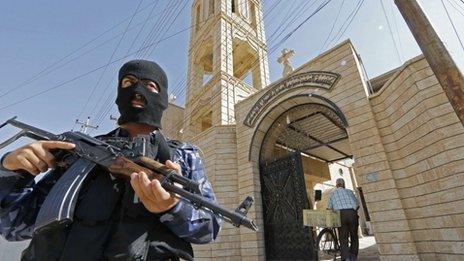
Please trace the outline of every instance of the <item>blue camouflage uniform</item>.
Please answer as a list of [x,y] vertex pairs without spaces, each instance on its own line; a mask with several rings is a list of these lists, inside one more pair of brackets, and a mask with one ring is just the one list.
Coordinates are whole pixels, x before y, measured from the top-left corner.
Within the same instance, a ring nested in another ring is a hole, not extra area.
[[[24,173],[20,173],[7,170],[3,168],[0,163],[0,234],[9,241],[18,241],[32,238],[35,220],[41,206],[57,175],[52,171],[48,173],[40,180],[36,182],[31,174]],[[160,221],[179,237],[191,243],[202,244],[210,242],[216,238],[220,229],[221,220],[211,213],[202,210],[196,209],[191,205],[181,200],[176,206],[161,216]],[[210,183],[206,177],[202,159],[199,154],[199,149],[191,144],[185,143],[175,149],[171,157],[172,161],[180,164],[183,176],[193,180],[201,184],[201,191],[203,196],[215,202],[216,200]]]

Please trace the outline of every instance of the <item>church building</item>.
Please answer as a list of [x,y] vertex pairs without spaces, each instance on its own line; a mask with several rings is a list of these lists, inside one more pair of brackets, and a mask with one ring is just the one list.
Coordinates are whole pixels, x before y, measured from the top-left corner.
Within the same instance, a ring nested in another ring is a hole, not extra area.
[[[398,68],[370,80],[365,75],[360,57],[350,40],[346,40],[293,70],[286,65],[285,76],[271,83],[269,79],[268,50],[263,23],[262,1],[258,0],[194,0],[192,7],[192,26],[189,51],[188,80],[185,108],[171,104],[162,119],[176,119],[176,122],[163,122],[164,132],[171,138],[192,142],[202,150],[207,174],[220,204],[234,210],[246,196],[252,196],[255,201],[248,214],[260,228],[257,232],[225,223],[215,243],[195,246],[195,260],[225,259],[230,260],[315,260],[313,236],[310,228],[303,226],[302,210],[314,208],[314,186],[330,180],[329,164],[346,160],[354,162],[350,169],[357,179],[358,193],[365,203],[361,215],[368,216],[377,244],[381,260],[463,260],[464,249],[464,129],[425,58],[421,56],[411,59]],[[284,50],[281,62],[285,65],[292,51]]]

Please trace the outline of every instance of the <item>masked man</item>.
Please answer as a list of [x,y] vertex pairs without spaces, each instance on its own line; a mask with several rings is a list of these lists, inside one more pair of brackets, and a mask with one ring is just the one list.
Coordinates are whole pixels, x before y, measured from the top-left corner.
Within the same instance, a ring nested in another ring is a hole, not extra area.
[[[212,214],[199,210],[175,197],[164,189],[157,179],[150,181],[145,173],[132,173],[130,181],[105,173],[94,173],[80,192],[74,216],[74,221],[70,225],[44,231],[33,233],[35,221],[40,208],[49,191],[64,170],[55,166],[53,150],[73,150],[74,144],[56,141],[39,141],[27,145],[4,155],[0,165],[0,232],[7,240],[14,241],[32,239],[30,245],[22,254],[22,260],[164,260],[193,259],[193,252],[190,243],[202,244],[210,242],[215,239],[220,228],[220,221]],[[123,65],[119,72],[118,96],[116,102],[121,115],[118,121],[120,128],[98,138],[107,141],[135,137],[139,135],[148,135],[153,148],[151,157],[178,171],[182,175],[201,184],[202,195],[213,201],[216,201],[210,184],[206,178],[202,161],[199,155],[199,149],[191,145],[165,139],[160,131],[162,114],[168,104],[168,84],[166,74],[156,63],[144,60],[134,60]],[[36,183],[33,176],[46,171],[50,168],[55,168]],[[94,172],[104,172],[98,169]]]

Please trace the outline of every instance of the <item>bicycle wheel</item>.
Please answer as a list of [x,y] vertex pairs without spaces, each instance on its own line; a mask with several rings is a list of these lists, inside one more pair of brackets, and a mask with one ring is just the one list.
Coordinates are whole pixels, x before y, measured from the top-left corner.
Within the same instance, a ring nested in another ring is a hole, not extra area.
[[336,246],[335,237],[331,229],[327,228],[324,228],[318,235],[316,239],[316,247],[318,251],[319,260],[336,260],[337,255],[337,251],[338,251]]

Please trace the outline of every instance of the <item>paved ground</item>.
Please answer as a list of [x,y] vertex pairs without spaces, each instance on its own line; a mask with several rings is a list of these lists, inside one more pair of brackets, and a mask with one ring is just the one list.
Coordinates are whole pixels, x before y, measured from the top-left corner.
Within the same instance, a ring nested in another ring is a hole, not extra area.
[[368,261],[375,260],[380,260],[378,256],[378,251],[374,236],[368,236],[370,237],[366,237],[360,238],[360,247],[358,256],[358,260],[370,260]]
[[[374,236],[367,236],[369,237],[364,237],[359,239],[359,243],[360,245],[359,249],[358,258],[357,260],[362,261],[376,261],[380,260],[378,256],[378,252],[377,247]],[[329,259],[320,259],[325,261],[331,260]],[[337,260],[340,260],[340,257],[337,257]]]

